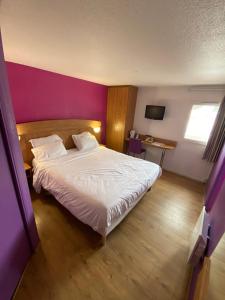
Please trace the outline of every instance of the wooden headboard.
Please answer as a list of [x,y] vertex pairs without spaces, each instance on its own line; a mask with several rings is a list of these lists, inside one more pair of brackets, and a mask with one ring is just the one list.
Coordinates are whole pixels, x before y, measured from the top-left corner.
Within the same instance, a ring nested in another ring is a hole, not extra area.
[[75,146],[71,136],[74,134],[78,134],[84,131],[88,131],[96,136],[97,140],[100,141],[101,132],[97,133],[92,129],[96,128],[101,127],[101,121],[88,120],[66,119],[64,120],[54,120],[38,121],[25,123],[21,123],[16,125],[18,134],[20,140],[20,144],[24,162],[31,164],[33,157],[31,150],[31,144],[29,141],[30,139],[48,136],[52,134],[56,134],[60,136],[63,140],[66,149],[74,148]]

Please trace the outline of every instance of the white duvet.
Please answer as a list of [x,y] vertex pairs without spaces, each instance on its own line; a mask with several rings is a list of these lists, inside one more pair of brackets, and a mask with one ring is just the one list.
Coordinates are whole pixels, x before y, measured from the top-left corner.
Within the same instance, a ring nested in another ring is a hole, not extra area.
[[33,161],[34,171],[33,184],[36,191],[40,193],[41,187],[47,190],[65,207],[77,218],[84,223],[89,225],[96,231],[104,236],[108,234],[141,198],[161,174],[161,168],[156,164],[116,152],[103,147],[99,147],[88,152],[81,152],[74,149],[69,150],[68,154],[59,158],[43,162]]

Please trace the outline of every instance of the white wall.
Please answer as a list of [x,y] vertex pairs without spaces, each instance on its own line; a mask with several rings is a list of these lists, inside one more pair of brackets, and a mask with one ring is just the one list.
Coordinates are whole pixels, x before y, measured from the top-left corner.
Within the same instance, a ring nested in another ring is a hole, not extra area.
[[[138,92],[137,102],[134,123],[134,127],[139,133],[148,134],[158,137],[174,140],[178,142],[177,148],[175,150],[167,151],[164,161],[163,168],[200,181],[206,181],[209,175],[212,165],[207,162],[202,160],[202,157],[205,147],[204,145],[192,142],[184,139],[184,135],[191,108],[193,104],[205,102],[221,102],[225,94],[225,90],[209,88],[203,89],[195,89],[188,87],[161,87],[157,88],[145,87],[141,87]],[[165,105],[166,107],[166,112],[163,121],[157,120],[149,120],[144,118],[145,108],[146,104]],[[147,159],[159,163],[161,151],[152,147],[147,147],[148,150]]]

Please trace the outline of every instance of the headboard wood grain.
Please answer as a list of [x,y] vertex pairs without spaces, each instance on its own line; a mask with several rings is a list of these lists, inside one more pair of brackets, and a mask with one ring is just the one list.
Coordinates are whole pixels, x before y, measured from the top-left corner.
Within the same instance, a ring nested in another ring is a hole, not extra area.
[[71,136],[74,134],[78,134],[84,131],[87,131],[95,135],[98,141],[100,142],[101,132],[98,133],[94,132],[93,128],[101,127],[101,121],[89,120],[66,119],[64,120],[51,120],[22,123],[16,125],[19,138],[20,138],[20,144],[24,162],[31,164],[33,157],[31,150],[31,143],[28,141],[33,138],[45,137],[50,135],[55,134],[59,135],[63,140],[66,149],[74,148],[75,146]]

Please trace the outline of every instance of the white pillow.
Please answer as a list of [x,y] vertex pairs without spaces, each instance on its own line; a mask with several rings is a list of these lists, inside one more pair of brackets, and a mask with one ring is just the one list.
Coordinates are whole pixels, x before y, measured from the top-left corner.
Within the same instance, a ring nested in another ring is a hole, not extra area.
[[39,161],[43,161],[60,157],[67,154],[67,149],[66,151],[65,147],[61,141],[56,141],[56,142],[45,144],[38,147],[32,148],[31,150],[34,155],[35,159],[36,159]]
[[62,141],[62,140],[58,135],[54,134],[53,135],[45,137],[38,138],[29,140],[30,144],[31,143],[33,148],[35,148],[45,144],[51,143],[57,141]]
[[76,135],[72,135],[72,140],[73,138],[74,143],[78,149],[79,150],[84,151],[93,149],[99,146],[99,144],[95,137],[95,136],[88,132],[83,132],[83,133]]

